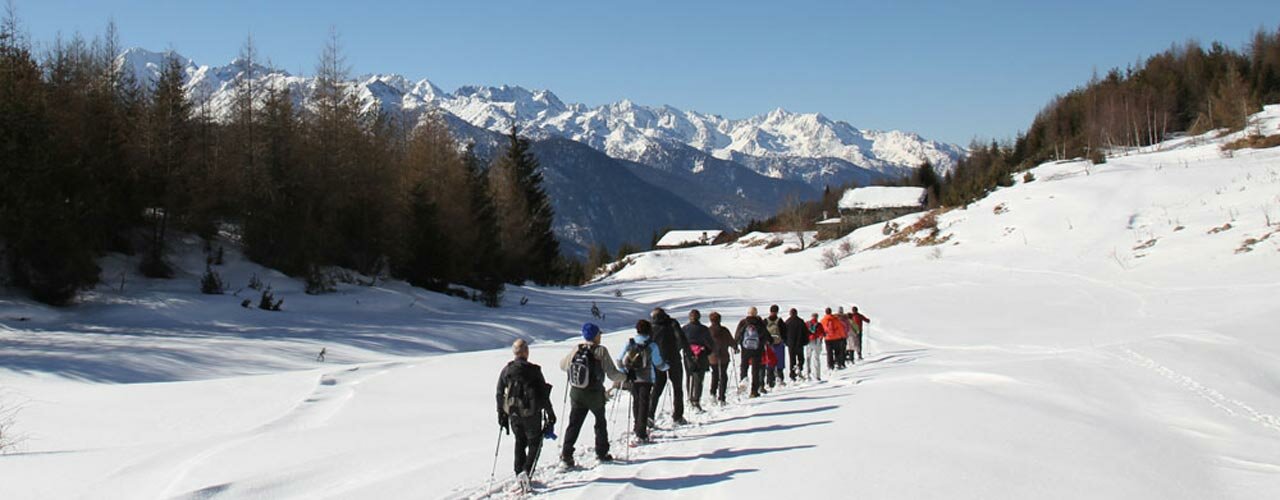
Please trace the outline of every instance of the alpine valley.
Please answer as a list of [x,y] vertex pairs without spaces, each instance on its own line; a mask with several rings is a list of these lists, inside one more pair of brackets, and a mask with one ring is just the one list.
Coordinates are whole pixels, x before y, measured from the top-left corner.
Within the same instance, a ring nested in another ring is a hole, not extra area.
[[[530,90],[517,86],[464,86],[447,93],[426,79],[415,82],[393,73],[359,76],[346,88],[359,98],[363,110],[411,125],[428,113],[439,113],[459,141],[473,144],[480,157],[490,157],[512,127],[535,141],[534,149],[544,170],[545,186],[555,208],[555,230],[567,252],[582,255],[592,243],[615,249],[624,242],[645,244],[654,232],[666,228],[741,228],[753,219],[766,219],[790,197],[813,199],[826,187],[855,182],[863,185],[900,177],[928,161],[941,173],[949,171],[966,152],[959,146],[928,140],[910,132],[863,130],[817,113],[795,113],[779,108],[766,114],[738,120],[666,106],[648,107],[626,100],[594,107],[563,101],[549,90]],[[215,119],[229,116],[237,79],[244,78],[277,88],[288,88],[295,102],[304,106],[315,85],[315,79],[238,61],[222,66],[200,65],[177,54],[134,48],[123,52],[116,61],[144,85],[155,81],[167,57],[173,55],[185,66],[187,91],[197,106],[205,106]]]

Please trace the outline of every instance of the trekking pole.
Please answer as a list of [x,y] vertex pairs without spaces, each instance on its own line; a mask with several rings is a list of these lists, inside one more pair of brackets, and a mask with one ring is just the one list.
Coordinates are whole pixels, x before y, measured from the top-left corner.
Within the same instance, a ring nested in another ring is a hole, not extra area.
[[499,426],[497,444],[495,448],[493,463],[491,467],[491,473],[485,491],[485,497],[490,496],[492,491],[492,483],[494,479],[496,471],[496,466],[498,459],[502,437],[503,429]]
[[624,448],[626,455],[623,459],[629,462],[629,452],[634,434],[632,428],[632,419],[635,412],[634,407],[634,395],[628,390],[628,399],[627,424],[625,435]]
[[[562,417],[567,417],[568,415],[565,411],[567,404],[568,395],[571,390],[570,379],[570,374],[566,371],[566,382],[564,390],[564,394],[562,401],[561,411],[559,415]],[[568,418],[565,418],[565,423],[561,430],[561,436],[567,431]]]

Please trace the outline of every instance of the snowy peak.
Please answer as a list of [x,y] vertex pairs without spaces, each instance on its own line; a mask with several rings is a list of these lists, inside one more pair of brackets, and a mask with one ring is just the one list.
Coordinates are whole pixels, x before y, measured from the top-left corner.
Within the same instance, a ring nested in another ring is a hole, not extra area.
[[[581,104],[567,104],[549,90],[534,90],[512,85],[489,86],[467,85],[447,93],[426,79],[415,82],[396,74],[369,74],[353,80],[351,90],[362,102],[362,110],[378,110],[412,120],[429,110],[438,110],[479,128],[505,133],[514,125],[531,138],[561,137],[582,142],[613,157],[641,162],[670,145],[687,146],[720,159],[738,162],[767,177],[803,181],[816,188],[855,179],[869,171],[885,176],[898,176],[929,160],[939,172],[949,171],[966,152],[957,146],[924,139],[912,132],[863,130],[816,112],[798,113],[779,107],[764,114],[737,120],[668,106],[648,107],[626,99],[594,107]],[[170,53],[182,62],[188,77],[188,92],[200,102],[213,102],[215,114],[221,112],[244,68],[235,62],[221,67],[202,66],[171,52],[155,52],[134,48],[121,53],[120,64],[134,73],[142,83],[154,81]],[[298,98],[309,93],[313,80],[255,65],[253,74],[271,84],[296,89]]]

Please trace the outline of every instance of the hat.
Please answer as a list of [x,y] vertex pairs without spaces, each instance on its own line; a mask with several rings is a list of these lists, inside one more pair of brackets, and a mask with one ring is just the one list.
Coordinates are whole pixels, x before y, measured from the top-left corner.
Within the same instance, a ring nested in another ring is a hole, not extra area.
[[600,335],[600,330],[598,326],[592,323],[585,323],[582,327],[582,335],[585,340],[589,341],[593,340],[596,336]]

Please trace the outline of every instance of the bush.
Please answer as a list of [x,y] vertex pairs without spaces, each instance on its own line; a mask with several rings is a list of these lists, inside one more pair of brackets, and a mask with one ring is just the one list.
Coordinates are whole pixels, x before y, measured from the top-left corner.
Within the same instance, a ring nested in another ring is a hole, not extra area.
[[319,266],[310,266],[310,267],[305,279],[305,293],[309,295],[317,295],[329,293],[336,291],[336,284],[334,279],[322,271]]
[[1105,154],[1101,149],[1093,149],[1089,151],[1087,158],[1093,165],[1104,164],[1108,161]]
[[820,261],[824,269],[830,269],[836,267],[839,263],[841,258],[835,249],[827,248],[822,252]]
[[253,290],[259,291],[263,289],[263,284],[262,282],[255,273],[249,278],[248,287]]
[[148,252],[141,262],[139,269],[142,274],[149,278],[168,279],[173,277],[174,273],[172,268],[162,257],[151,252]]
[[263,289],[258,307],[262,310],[271,311],[281,311],[281,307],[284,299],[275,299],[270,286],[268,286],[264,291]]
[[218,295],[223,294],[225,289],[223,282],[219,274],[213,270],[211,265],[206,265],[206,271],[201,280],[201,291],[203,294]]
[[853,254],[856,250],[855,245],[851,241],[847,240],[843,240],[837,248],[841,255],[846,256]]
[[1036,179],[1033,173],[1029,171],[1028,171],[1024,174],[1023,179],[1024,183],[1029,183],[1035,181]]
[[0,456],[14,449],[22,439],[14,431],[16,416],[20,407],[6,405],[0,402]]

